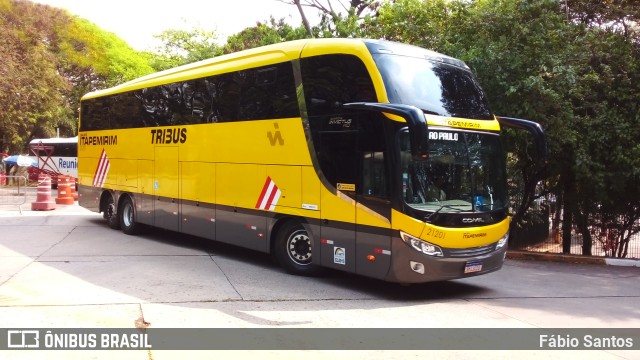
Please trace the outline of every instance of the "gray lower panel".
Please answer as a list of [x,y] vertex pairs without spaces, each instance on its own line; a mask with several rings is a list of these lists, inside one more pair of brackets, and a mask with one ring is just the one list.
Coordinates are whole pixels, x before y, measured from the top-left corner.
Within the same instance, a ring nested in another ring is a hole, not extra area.
[[391,236],[388,234],[376,234],[374,231],[366,232],[371,229],[368,227],[358,226],[357,239],[357,248],[356,273],[362,275],[380,279],[384,279],[388,273],[391,265]]
[[99,205],[100,207],[100,198],[102,191],[102,189],[91,186],[82,185],[78,185],[79,200],[79,205],[89,210],[96,212],[100,212]]
[[180,231],[184,233],[212,240],[215,240],[216,216],[215,206],[212,204],[205,204],[197,202],[183,200],[181,204]]
[[145,194],[135,194],[134,196],[136,207],[136,221],[142,224],[153,225],[154,223],[154,196]]
[[178,200],[169,198],[156,197],[154,203],[154,225],[157,227],[169,230],[175,231],[179,231],[179,204]]
[[264,252],[268,252],[266,226],[266,218],[258,212],[223,206],[219,206],[216,210],[216,235],[215,240],[247,248]]
[[321,245],[320,250],[321,264],[324,266],[349,272],[355,272],[356,268],[355,228],[355,224],[339,223],[339,227],[333,227],[334,223],[338,222],[328,221],[322,224],[321,231]]

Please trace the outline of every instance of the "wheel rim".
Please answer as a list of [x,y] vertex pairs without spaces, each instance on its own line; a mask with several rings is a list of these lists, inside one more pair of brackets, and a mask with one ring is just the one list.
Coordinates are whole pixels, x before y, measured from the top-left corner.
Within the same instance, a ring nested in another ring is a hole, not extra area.
[[311,263],[312,249],[311,244],[311,240],[307,234],[305,230],[297,230],[288,237],[287,243],[287,252],[290,259],[295,263],[299,265],[308,265]]
[[124,224],[126,227],[130,227],[133,223],[134,219],[134,215],[132,206],[129,202],[124,205],[123,212],[123,220]]

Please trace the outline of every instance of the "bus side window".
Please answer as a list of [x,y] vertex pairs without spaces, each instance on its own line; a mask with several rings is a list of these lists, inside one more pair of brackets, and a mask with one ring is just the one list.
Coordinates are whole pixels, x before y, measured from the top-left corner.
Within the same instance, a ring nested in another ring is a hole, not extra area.
[[372,196],[384,198],[388,198],[386,179],[385,173],[384,152],[363,152],[363,183],[361,195]]
[[[345,111],[341,105],[345,103],[360,101],[376,101],[375,90],[369,74],[363,62],[354,55],[332,54],[301,59],[302,82],[304,87],[305,97],[314,146],[321,170],[332,186],[342,183],[355,185],[357,195],[387,197],[386,172],[384,162],[384,135],[380,136],[382,120],[375,115]],[[374,128],[366,129],[373,124]]]
[[270,82],[265,73],[268,72],[275,73],[276,69],[272,67],[268,69],[251,69],[243,72],[243,82],[241,88],[241,94],[239,108],[239,118],[243,120],[255,120],[268,118],[270,113],[270,93],[272,81]]
[[240,107],[240,120],[256,120],[297,117],[299,116],[299,111],[295,89],[292,66],[290,62],[276,64],[276,65],[247,70],[245,80],[242,86],[242,91]]
[[220,113],[220,121],[223,122],[236,121],[238,118],[238,108],[241,91],[241,85],[232,72],[231,74],[227,74],[216,76],[215,80],[217,84],[218,90],[216,102]]
[[325,55],[301,59],[302,79],[305,92],[305,99],[309,116],[328,115],[342,112],[341,105],[348,102],[365,101],[373,102],[377,101],[372,80],[363,62],[354,55],[334,54],[332,55]]
[[184,108],[183,113],[184,111],[185,122],[182,124],[197,124],[209,122],[211,111],[212,101],[207,88],[208,86],[204,79],[198,79],[196,80],[184,82],[183,86]]
[[112,97],[91,99],[83,101],[83,105],[81,108],[81,118],[80,129],[81,131],[94,130],[101,130],[110,128],[110,121],[111,114],[110,109],[112,102]]
[[216,79],[216,77],[210,77],[205,79],[206,90],[210,103],[210,112],[206,116],[206,123],[213,123],[222,121],[222,117],[220,107],[218,104],[220,97],[220,84]]
[[361,189],[358,193],[364,196],[388,199],[390,194],[388,180],[388,166],[385,159],[386,147],[386,143],[384,127],[386,120],[380,114],[371,112],[367,112],[357,115],[359,118],[358,147],[358,151],[362,159],[362,184]]
[[330,184],[335,187],[339,184],[354,184],[356,189],[355,194],[370,198],[389,199],[390,193],[388,179],[389,168],[386,157],[386,144],[384,128],[385,121],[380,115],[371,113],[351,114],[351,122],[337,123],[330,118],[326,118],[322,125],[322,130],[315,135],[317,157],[322,171]]
[[291,61],[212,76],[205,78],[156,86],[112,95],[108,97],[83,100],[81,131],[106,129],[111,128],[115,129],[196,124],[206,123],[291,118],[300,116]]
[[357,135],[355,131],[324,131],[319,134],[319,143],[317,147],[319,163],[323,173],[331,185],[337,188],[339,184],[350,184],[355,185],[359,190],[358,177],[358,170],[360,167],[360,160],[356,151]]

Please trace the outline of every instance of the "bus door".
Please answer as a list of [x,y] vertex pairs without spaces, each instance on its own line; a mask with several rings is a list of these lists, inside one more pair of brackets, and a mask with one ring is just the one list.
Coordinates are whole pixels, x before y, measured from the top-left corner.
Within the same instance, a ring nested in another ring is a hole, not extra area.
[[316,142],[318,158],[324,177],[326,191],[321,193],[321,235],[320,256],[322,265],[327,267],[355,273],[356,267],[356,249],[355,245],[356,233],[356,207],[355,199],[357,176],[357,169],[353,166],[356,162],[356,143],[357,133],[348,126],[339,125],[338,121],[331,123],[326,118],[324,131],[320,131]]
[[154,174],[153,182],[154,202],[154,224],[158,227],[174,231],[179,231],[179,166],[178,162],[179,158],[178,146],[157,146],[155,149]]
[[369,276],[384,278],[390,265],[390,224],[389,175],[384,126],[385,120],[378,114],[370,112],[346,114],[323,119],[322,130],[318,132],[314,141],[318,146],[316,150],[320,166],[328,189],[335,189],[335,196],[323,197],[322,207],[321,250],[321,261],[323,265],[347,271],[365,274]]
[[[349,168],[342,164],[341,169],[351,169],[344,174],[351,172],[354,180],[348,180],[348,176],[342,177],[342,182],[335,184],[337,197],[329,194],[322,197],[321,248],[320,253],[322,265],[381,279],[385,277],[391,264],[391,224],[390,220],[391,206],[388,194],[387,168],[383,151],[352,151],[356,158],[343,157],[346,162],[353,162]],[[343,142],[346,146],[355,147],[355,142]]]
[[367,144],[362,138],[359,143],[360,149],[361,165],[360,170],[361,176],[360,189],[357,193],[356,228],[357,259],[356,264],[356,273],[375,278],[384,279],[391,265],[391,204],[389,194],[387,165],[383,150],[384,142],[375,144]]

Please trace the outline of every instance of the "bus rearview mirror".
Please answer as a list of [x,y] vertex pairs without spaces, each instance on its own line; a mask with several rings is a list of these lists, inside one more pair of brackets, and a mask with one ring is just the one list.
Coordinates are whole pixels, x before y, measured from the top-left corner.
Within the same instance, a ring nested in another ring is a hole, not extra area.
[[548,157],[548,143],[546,135],[539,123],[528,120],[513,118],[495,116],[501,126],[503,126],[516,129],[525,130],[532,134],[535,142],[538,161],[538,165],[542,166],[547,163]]
[[348,109],[352,109],[374,111],[383,113],[387,113],[399,116],[406,120],[409,130],[411,154],[417,160],[424,160],[428,158],[428,126],[422,110],[414,106],[402,104],[363,102],[346,103],[343,106]]

